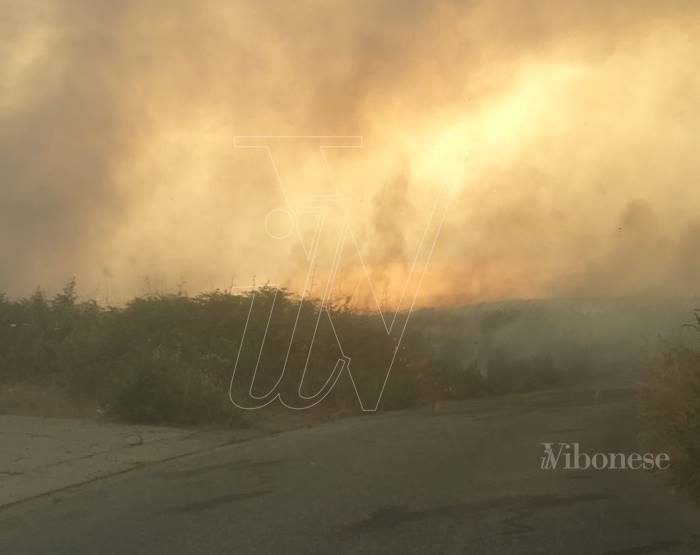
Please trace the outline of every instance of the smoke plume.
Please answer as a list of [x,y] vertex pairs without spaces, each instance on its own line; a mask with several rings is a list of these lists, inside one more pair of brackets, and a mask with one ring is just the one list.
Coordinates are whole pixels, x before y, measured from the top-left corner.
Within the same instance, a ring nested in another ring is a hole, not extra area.
[[189,292],[271,282],[322,295],[326,275],[336,275],[331,297],[350,296],[371,308],[371,299],[398,305],[441,188],[449,193],[449,207],[417,300],[422,305],[518,297],[668,295],[697,294],[700,275],[697,248],[700,237],[700,159],[695,152],[700,120],[700,48],[697,44],[700,8],[696,1],[621,0],[538,0],[289,2],[80,0],[70,2],[3,0],[0,12],[0,237],[0,291],[24,295],[39,286],[53,289],[75,276],[87,294],[115,302],[149,288],[185,287]]

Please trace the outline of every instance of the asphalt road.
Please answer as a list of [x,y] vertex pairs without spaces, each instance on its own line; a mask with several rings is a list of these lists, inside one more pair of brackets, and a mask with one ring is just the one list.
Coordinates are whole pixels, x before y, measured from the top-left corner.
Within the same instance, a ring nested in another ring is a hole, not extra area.
[[596,395],[591,391],[550,392],[452,405],[441,410],[423,410],[349,419],[219,448],[166,463],[157,464],[22,503],[0,511],[0,554],[17,555],[32,553],[71,554],[343,554],[348,553],[453,554],[510,553],[595,554],[700,553],[700,511],[681,493],[674,493],[660,472],[600,470],[540,470],[541,442],[578,442],[587,452],[638,451],[634,396],[627,390],[608,390]]

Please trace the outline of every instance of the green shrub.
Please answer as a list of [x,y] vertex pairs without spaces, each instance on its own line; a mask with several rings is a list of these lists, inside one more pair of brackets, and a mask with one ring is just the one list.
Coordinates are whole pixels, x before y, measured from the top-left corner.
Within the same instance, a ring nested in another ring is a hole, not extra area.
[[122,369],[126,378],[114,388],[110,395],[108,408],[112,414],[125,421],[136,423],[164,423],[186,425],[229,422],[235,419],[236,414],[228,399],[226,387],[206,372],[183,362],[176,353],[160,350],[158,355],[135,363],[129,368]]
[[690,489],[694,495],[700,496],[700,351],[684,346],[669,346],[666,351],[660,354],[646,370],[640,389],[640,400],[644,443],[656,451],[669,453],[671,459],[671,467],[679,484]]

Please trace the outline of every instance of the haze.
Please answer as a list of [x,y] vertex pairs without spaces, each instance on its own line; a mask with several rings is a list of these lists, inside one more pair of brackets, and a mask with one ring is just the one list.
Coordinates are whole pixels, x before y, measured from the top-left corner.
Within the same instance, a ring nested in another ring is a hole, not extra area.
[[[273,282],[297,290],[321,286],[307,258],[317,220],[300,217],[313,201],[334,194],[350,199],[350,225],[358,249],[343,249],[331,297],[352,296],[358,304],[369,303],[369,276],[376,299],[398,305],[418,245],[442,187],[451,195],[446,215],[416,302],[420,306],[510,298],[694,294],[700,279],[700,201],[697,147],[700,50],[697,44],[700,4],[690,1],[593,1],[297,2],[77,1],[0,2],[0,248],[5,256],[0,272],[0,291],[22,296],[39,286],[53,290],[75,276],[85,294],[115,303],[150,288],[201,290]],[[320,235],[316,252],[332,260],[337,241],[331,226]],[[294,234],[284,210],[299,218]],[[306,139],[249,139],[300,136]]]

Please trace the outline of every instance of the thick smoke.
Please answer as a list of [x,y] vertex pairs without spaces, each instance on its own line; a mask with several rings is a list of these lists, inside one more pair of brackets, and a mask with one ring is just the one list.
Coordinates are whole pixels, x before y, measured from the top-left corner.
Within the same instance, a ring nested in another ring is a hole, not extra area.
[[[273,282],[297,289],[319,287],[320,277],[305,282],[310,249],[332,258],[343,213],[336,205],[328,214],[337,227],[317,235],[320,215],[308,208],[315,198],[335,192],[350,198],[353,248],[344,250],[334,294],[369,299],[364,277],[374,280],[374,293],[396,303],[441,182],[449,181],[453,199],[418,301],[423,304],[519,297],[560,296],[680,295],[697,293],[700,273],[696,247],[700,238],[700,159],[695,155],[700,93],[698,32],[700,7],[696,1],[572,1],[376,2],[88,1],[56,2],[4,0],[0,12],[0,246],[0,290],[22,295],[41,285],[52,290],[75,275],[88,294],[117,301],[149,287],[200,289]],[[319,150],[318,135],[347,137],[332,140],[349,148]],[[270,142],[245,136],[306,136]],[[301,217],[293,234],[284,208]]]

